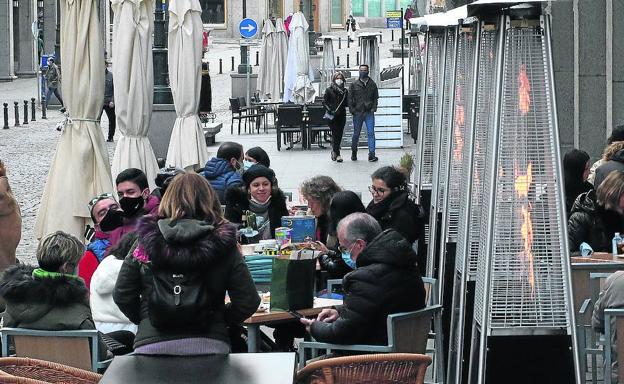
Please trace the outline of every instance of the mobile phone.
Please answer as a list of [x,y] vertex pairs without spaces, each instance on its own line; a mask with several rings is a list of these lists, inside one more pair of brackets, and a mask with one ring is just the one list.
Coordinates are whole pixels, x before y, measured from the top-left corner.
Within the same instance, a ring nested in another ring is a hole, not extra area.
[[296,311],[292,310],[289,310],[288,313],[290,314],[294,317],[298,319],[304,318],[304,316]]

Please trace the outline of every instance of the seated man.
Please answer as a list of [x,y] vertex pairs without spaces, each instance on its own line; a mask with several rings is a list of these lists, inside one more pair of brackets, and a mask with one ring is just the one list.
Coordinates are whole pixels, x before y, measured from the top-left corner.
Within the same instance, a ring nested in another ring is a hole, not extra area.
[[[604,313],[605,309],[620,309],[624,308],[624,271],[616,271],[606,279],[604,288],[595,304],[592,317],[592,326],[596,332],[605,333],[605,326]],[[618,370],[616,342],[617,335],[613,331],[611,340],[612,350],[612,383],[618,384]],[[615,330],[615,322],[612,318],[612,330]]]
[[343,279],[344,300],[343,305],[339,310],[331,309],[324,309],[315,320],[300,319],[308,328],[311,334],[317,341],[339,344],[363,344],[382,345],[387,344],[387,316],[390,314],[417,310],[425,307],[425,292],[424,285],[417,266],[416,255],[411,246],[399,233],[391,229],[383,231],[377,221],[370,215],[363,213],[354,213],[347,216],[338,223],[337,234],[343,259],[355,270],[345,275]]
[[230,188],[235,187],[241,187],[243,184],[241,174],[243,170],[244,152],[241,144],[233,142],[224,142],[219,148],[217,152],[217,156],[208,161],[201,173],[209,182],[215,191],[222,205],[225,205],[225,191]]

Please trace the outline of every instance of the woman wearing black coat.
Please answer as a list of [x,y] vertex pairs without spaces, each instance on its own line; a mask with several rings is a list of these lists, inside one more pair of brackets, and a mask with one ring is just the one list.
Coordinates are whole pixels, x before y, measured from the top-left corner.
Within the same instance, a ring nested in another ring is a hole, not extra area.
[[346,118],[346,108],[348,97],[348,92],[345,86],[345,80],[344,75],[340,72],[336,72],[332,77],[332,83],[325,91],[323,99],[323,104],[328,114],[335,116],[327,122],[331,130],[332,138],[332,148],[331,157],[332,161],[343,162],[340,152],[340,145],[342,140]]
[[233,223],[240,223],[244,224],[242,218],[246,211],[251,211],[256,215],[258,231],[257,239],[270,239],[275,237],[275,229],[281,226],[281,217],[289,215],[284,194],[280,189],[276,187],[276,181],[274,172],[270,169],[260,164],[253,164],[242,176],[244,184],[244,188],[239,188],[229,189],[226,193],[226,199],[225,218]]
[[573,205],[578,196],[583,193],[593,189],[593,185],[587,181],[590,169],[590,156],[584,151],[576,149],[572,149],[565,154],[563,161],[565,188],[566,202],[566,213],[569,217]]
[[[405,237],[407,241],[411,244],[420,239],[424,232],[425,216],[423,208],[412,200],[410,196],[407,184],[407,180],[403,172],[394,167],[386,166],[375,171],[372,175],[372,186],[368,187],[373,197],[373,199],[366,208],[367,213],[374,217],[380,224],[383,230],[391,228],[395,230]],[[419,271],[424,275],[426,260],[424,254],[418,254]]]
[[584,242],[589,244],[595,252],[612,252],[612,240],[616,232],[624,233],[624,173],[619,171],[612,171],[596,190],[591,190],[580,195],[573,205],[568,222],[568,238],[570,251],[575,252],[579,251],[580,244]]

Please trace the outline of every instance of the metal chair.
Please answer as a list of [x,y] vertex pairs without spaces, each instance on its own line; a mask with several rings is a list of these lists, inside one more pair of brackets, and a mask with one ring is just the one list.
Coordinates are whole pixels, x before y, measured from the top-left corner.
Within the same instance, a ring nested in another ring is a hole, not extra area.
[[[604,311],[605,317],[605,330],[604,353],[604,384],[610,384],[613,382],[612,377],[612,369],[613,357],[617,350],[617,359],[616,361],[618,364],[616,373],[618,378],[624,378],[624,309],[611,309],[609,308]],[[614,341],[616,345],[616,351],[612,350],[612,340],[615,332],[616,339]]]
[[100,362],[98,330],[75,330],[53,331],[18,328],[1,328],[2,357],[9,357],[9,336],[14,340],[16,357],[29,357],[53,362],[95,372],[108,366],[112,359]]
[[[277,109],[276,123],[277,141],[277,146],[278,152],[281,148],[282,138],[285,144],[288,136],[290,144],[288,149],[292,149],[295,141],[294,139],[294,135],[301,135],[301,140],[303,140],[304,132],[302,121],[303,115],[302,110],[302,106],[298,105],[279,105]],[[303,144],[305,149],[305,141]]]
[[230,98],[231,120],[231,134],[233,134],[234,126],[234,120],[238,120],[238,133],[240,136],[241,130],[241,121],[244,120],[245,122],[245,132],[247,132],[247,123],[250,118],[258,117],[259,115],[252,114],[248,113],[248,110],[241,105],[240,98]]
[[392,354],[377,354],[341,357],[320,360],[310,364],[298,372],[296,383],[339,384],[375,383],[379,384],[402,383],[419,384],[423,383],[427,367],[431,364],[431,357],[419,354],[394,353]]
[[308,138],[307,142],[308,144],[308,149],[311,149],[311,144],[313,139],[317,138],[317,144],[320,148],[325,149],[323,142],[326,138],[327,134],[331,134],[331,130],[327,121],[323,119],[325,112],[325,106],[318,104],[310,104],[307,106],[308,114],[308,118],[306,130]]
[[[266,109],[262,106],[258,105],[254,105],[248,106],[245,97],[238,97],[240,108],[245,112],[245,116],[255,121],[256,126],[256,130],[259,135],[260,131],[260,126],[261,122],[266,120]],[[253,133],[253,128],[252,126],[249,133]],[[266,121],[265,123],[264,131],[266,132]],[[247,134],[247,129],[245,131]]]

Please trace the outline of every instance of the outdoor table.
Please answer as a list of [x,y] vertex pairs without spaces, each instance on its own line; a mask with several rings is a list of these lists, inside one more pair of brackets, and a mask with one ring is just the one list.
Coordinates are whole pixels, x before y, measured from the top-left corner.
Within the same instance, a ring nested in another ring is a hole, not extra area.
[[115,357],[99,383],[104,384],[132,383],[168,384],[199,383],[208,382],[216,384],[238,384],[242,383],[253,384],[293,384],[295,369],[295,353],[285,353],[253,354],[243,353],[241,354],[190,356],[163,356],[129,355]]
[[614,258],[612,254],[608,253],[595,253],[588,257],[572,256],[571,259],[572,284],[574,296],[574,305],[575,313],[578,313],[584,300],[591,296],[590,287],[590,273],[612,273],[620,270],[624,270],[624,258]]
[[260,108],[264,108],[264,115],[265,133],[268,128],[268,113],[272,113],[275,121],[275,113],[278,105],[283,104],[283,101],[262,100],[260,101],[252,102],[252,107]]
[[[248,346],[248,352],[253,353],[258,352],[260,326],[265,325],[269,325],[277,323],[300,321],[287,312],[281,311],[277,311],[271,312],[269,308],[265,311],[255,313],[242,324],[248,328],[248,338],[247,342]],[[314,308],[297,310],[297,312],[307,317],[316,316],[324,309],[342,305],[342,300],[317,298],[314,298]]]

